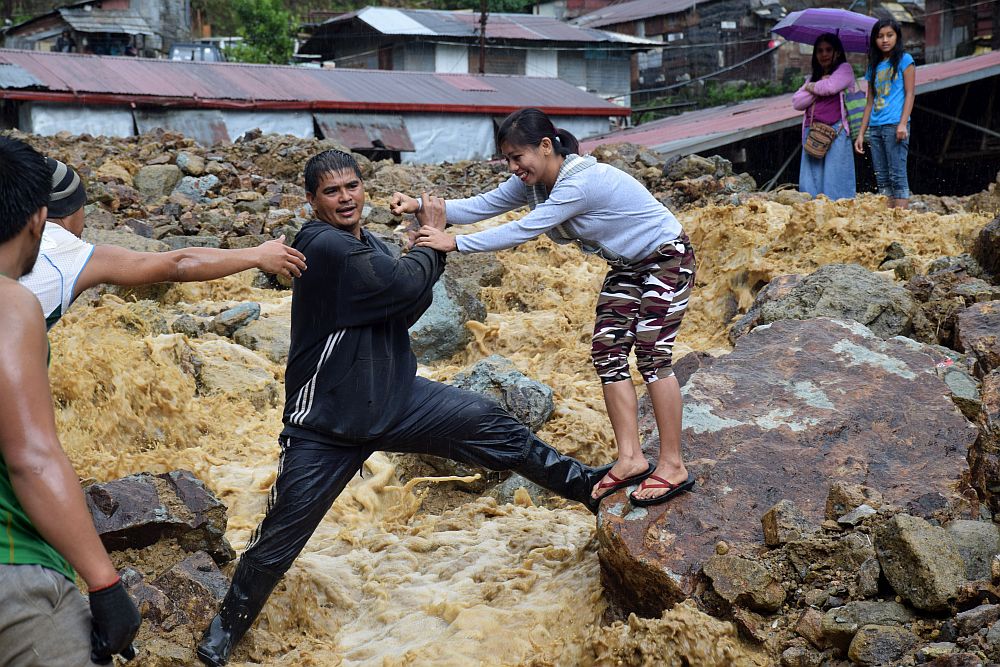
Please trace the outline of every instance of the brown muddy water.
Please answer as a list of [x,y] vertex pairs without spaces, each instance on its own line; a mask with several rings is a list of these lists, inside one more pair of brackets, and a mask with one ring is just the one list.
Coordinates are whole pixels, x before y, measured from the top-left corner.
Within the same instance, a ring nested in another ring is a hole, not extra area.
[[[421,500],[434,489],[435,480],[415,480],[402,487],[390,459],[378,454],[367,463],[368,474],[351,482],[275,593],[233,664],[390,666],[417,665],[765,665],[769,659],[738,639],[732,626],[682,604],[658,619],[635,619],[602,626],[603,603],[592,516],[578,508],[535,508],[524,496],[509,506],[484,497],[437,515],[421,510]],[[265,313],[287,322],[290,293],[253,289],[250,272],[208,284],[173,286],[155,308],[106,296],[97,307],[78,303],[52,332],[52,384],[62,442],[82,477],[103,481],[136,472],[188,468],[205,481],[230,507],[229,539],[239,551],[262,516],[276,466],[283,368],[225,340],[156,333],[180,312],[212,314],[239,300],[259,301]],[[738,207],[705,207],[679,215],[699,254],[698,286],[678,341],[677,356],[693,349],[725,352],[727,320],[750,305],[754,288],[782,273],[807,273],[826,263],[855,262],[875,270],[889,242],[898,241],[923,262],[961,252],[987,217],[969,214],[944,216],[885,210],[881,198],[866,195],[851,203],[822,201],[788,205],[760,199]],[[419,372],[442,381],[487,354],[504,354],[528,375],[556,389],[556,412],[540,434],[558,448],[595,464],[613,458],[614,443],[588,353],[594,303],[605,269],[604,263],[543,239],[498,255],[508,270],[502,286],[483,290],[489,315],[485,324],[471,323],[474,341],[457,357]],[[194,362],[235,375],[212,395],[199,395],[191,369]]]

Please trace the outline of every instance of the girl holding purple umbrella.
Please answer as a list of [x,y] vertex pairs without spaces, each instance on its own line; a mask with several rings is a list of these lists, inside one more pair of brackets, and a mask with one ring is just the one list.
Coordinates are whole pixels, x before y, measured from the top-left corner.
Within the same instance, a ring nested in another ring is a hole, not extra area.
[[851,149],[850,128],[843,94],[849,90],[853,91],[856,86],[852,67],[847,61],[845,51],[840,39],[832,33],[826,33],[819,36],[814,43],[811,75],[801,88],[793,95],[793,108],[804,111],[802,135],[804,141],[813,123],[825,123],[837,132],[824,157],[814,157],[803,150],[800,165],[799,190],[815,196],[822,194],[831,199],[853,198],[856,193],[854,159]]
[[895,19],[887,18],[878,21],[872,29],[868,57],[868,89],[866,106],[860,132],[855,142],[855,150],[862,154],[865,131],[870,125],[870,145],[879,193],[889,197],[889,208],[907,208],[910,195],[907,174],[907,162],[910,133],[909,119],[913,108],[915,92],[915,69],[913,57],[903,51],[901,27]]

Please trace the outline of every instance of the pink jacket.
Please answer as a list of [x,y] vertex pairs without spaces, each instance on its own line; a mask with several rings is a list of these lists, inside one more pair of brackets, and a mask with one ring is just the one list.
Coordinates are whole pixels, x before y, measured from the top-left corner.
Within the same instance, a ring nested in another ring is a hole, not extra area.
[[[842,93],[846,90],[855,91],[856,83],[852,66],[845,62],[840,65],[830,76],[815,83],[815,94],[805,89],[805,83],[793,96],[793,108],[804,112],[811,106],[818,96],[827,96],[835,94],[840,95],[841,119],[844,128],[850,136],[850,127]],[[804,113],[803,122],[803,133],[805,130],[806,115]]]

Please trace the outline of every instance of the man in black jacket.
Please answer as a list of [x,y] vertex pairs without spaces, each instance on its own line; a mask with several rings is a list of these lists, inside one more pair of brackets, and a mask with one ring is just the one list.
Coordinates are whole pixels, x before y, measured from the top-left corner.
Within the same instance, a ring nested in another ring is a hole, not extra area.
[[[315,155],[305,166],[306,196],[317,218],[303,226],[292,245],[306,256],[310,270],[294,280],[290,348],[286,374],[286,397],[278,474],[270,495],[267,513],[244,551],[223,604],[203,636],[196,653],[205,665],[225,665],[235,645],[250,627],[276,584],[288,569],[348,481],[374,451],[431,454],[495,470],[513,470],[544,487],[596,510],[589,491],[608,468],[594,469],[555,451],[490,399],[478,394],[416,376],[416,361],[410,347],[408,329],[431,304],[433,286],[444,271],[445,254],[429,248],[416,248],[397,260],[384,243],[362,228],[360,220],[366,196],[360,170],[349,153],[332,150]],[[419,222],[443,228],[445,220],[443,200],[424,196]]]

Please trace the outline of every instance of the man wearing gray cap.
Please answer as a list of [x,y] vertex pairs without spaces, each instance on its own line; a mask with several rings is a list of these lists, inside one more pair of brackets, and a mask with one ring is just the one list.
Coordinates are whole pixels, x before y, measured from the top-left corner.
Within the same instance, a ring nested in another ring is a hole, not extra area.
[[72,167],[52,158],[45,158],[52,177],[48,220],[44,229],[39,257],[32,272],[19,280],[39,298],[45,315],[47,327],[51,328],[83,291],[101,284],[135,286],[164,282],[188,282],[212,280],[252,268],[289,277],[299,277],[306,267],[304,255],[283,243],[283,237],[246,249],[188,248],[165,252],[138,252],[112,245],[93,245],[81,240],[84,224],[84,206],[87,200],[86,190],[78,174]]

